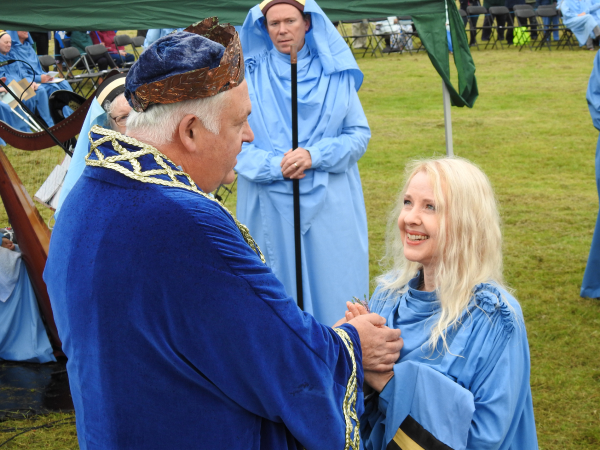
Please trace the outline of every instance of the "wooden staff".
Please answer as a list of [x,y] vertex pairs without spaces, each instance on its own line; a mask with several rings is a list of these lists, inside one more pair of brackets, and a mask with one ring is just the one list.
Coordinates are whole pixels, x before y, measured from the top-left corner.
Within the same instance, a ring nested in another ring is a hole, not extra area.
[[[304,310],[303,299],[302,272],[301,243],[300,199],[299,186],[299,179],[293,179],[294,224],[295,252],[296,281],[297,303],[300,309]],[[298,125],[297,84],[297,52],[296,45],[292,45],[290,54],[291,58],[291,89],[292,117],[292,149],[295,150],[298,148]]]

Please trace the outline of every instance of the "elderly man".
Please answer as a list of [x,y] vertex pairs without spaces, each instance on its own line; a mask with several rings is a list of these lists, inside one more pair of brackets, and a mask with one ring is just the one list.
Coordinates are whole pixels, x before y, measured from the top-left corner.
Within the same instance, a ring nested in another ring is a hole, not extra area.
[[[292,296],[296,295],[293,199],[292,179],[300,179],[300,197],[304,308],[322,322],[330,326],[345,314],[346,302],[355,297],[362,298],[369,294],[368,239],[366,213],[357,162],[365,152],[370,138],[370,130],[357,94],[363,77],[348,47],[333,25],[314,1],[270,0],[256,6],[251,10],[242,27],[241,37],[246,63],[246,74],[253,111],[249,121],[255,135],[254,142],[244,144],[235,169],[239,172],[237,210],[238,219],[245,223],[265,254],[267,263]],[[298,100],[299,148],[292,152],[290,47],[293,43],[298,48]]]
[[45,275],[59,332],[63,343],[77,417],[78,438],[82,449],[326,449],[359,448],[357,416],[362,410],[363,369],[390,370],[403,343],[377,314],[365,315],[335,329],[320,325],[311,315],[301,312],[263,261],[262,253],[245,227],[208,193],[231,179],[241,144],[254,138],[247,119],[251,111],[239,40],[233,27],[218,26],[211,18],[180,32],[159,39],[144,52],[126,77],[126,95],[133,108],[127,123],[127,136],[95,126],[90,133],[91,149],[83,175],[68,196],[54,230]]

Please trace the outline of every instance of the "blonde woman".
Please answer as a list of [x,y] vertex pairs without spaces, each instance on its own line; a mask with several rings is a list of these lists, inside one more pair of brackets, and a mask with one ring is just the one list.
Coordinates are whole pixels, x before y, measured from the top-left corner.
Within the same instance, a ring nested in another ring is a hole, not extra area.
[[[367,398],[366,411],[361,418],[361,431],[365,449],[469,449],[475,450],[498,449],[529,450],[538,449],[529,379],[530,367],[528,343],[520,305],[503,284],[500,219],[492,187],[484,173],[468,161],[456,157],[416,161],[409,167],[407,179],[393,215],[395,224],[389,236],[388,252],[393,263],[392,269],[382,277],[369,305],[371,310],[387,319],[387,326],[401,330],[404,343],[400,358],[393,371],[386,374],[365,373],[365,380],[375,391]],[[350,305],[345,320],[366,312],[361,306]]]

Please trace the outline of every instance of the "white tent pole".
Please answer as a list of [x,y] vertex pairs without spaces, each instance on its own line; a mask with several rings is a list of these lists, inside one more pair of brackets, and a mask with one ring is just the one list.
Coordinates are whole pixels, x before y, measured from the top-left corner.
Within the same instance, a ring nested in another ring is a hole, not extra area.
[[444,115],[445,123],[445,129],[446,151],[446,156],[454,156],[453,147],[452,121],[451,114],[451,104],[450,95],[448,90],[444,82],[442,80],[443,94]]

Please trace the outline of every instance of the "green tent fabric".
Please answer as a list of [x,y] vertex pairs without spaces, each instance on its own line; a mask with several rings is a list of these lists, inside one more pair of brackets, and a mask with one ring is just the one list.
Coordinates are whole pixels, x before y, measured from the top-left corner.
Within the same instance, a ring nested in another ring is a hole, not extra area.
[[[37,31],[60,30],[78,31],[95,30],[122,30],[185,27],[206,17],[217,16],[221,23],[228,22],[234,25],[241,25],[254,2],[231,0],[205,2],[201,0],[98,0],[21,0],[3,1],[0,17],[0,29]],[[478,95],[474,64],[471,56],[463,23],[453,0],[319,0],[318,3],[332,21],[406,15],[411,16],[433,65],[440,75],[448,88],[453,106],[465,106],[472,107]],[[458,75],[458,90],[450,82],[450,63],[446,35],[446,7],[452,36],[455,64]]]

